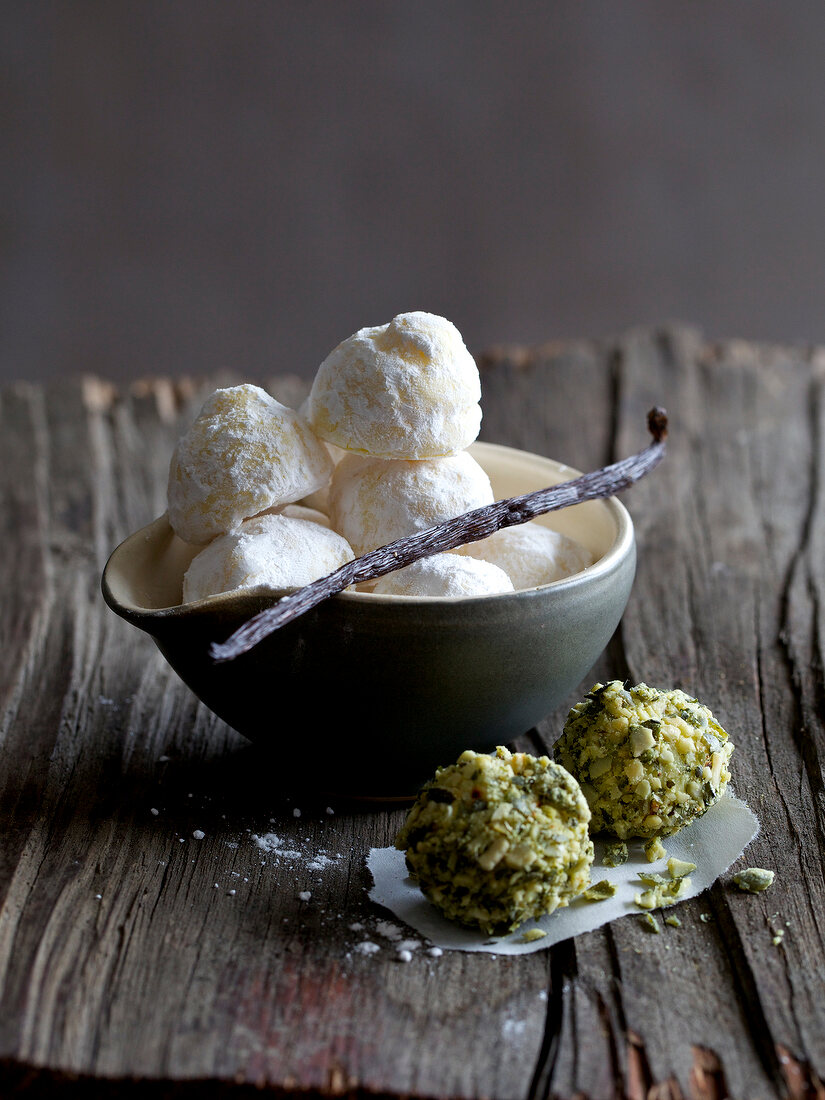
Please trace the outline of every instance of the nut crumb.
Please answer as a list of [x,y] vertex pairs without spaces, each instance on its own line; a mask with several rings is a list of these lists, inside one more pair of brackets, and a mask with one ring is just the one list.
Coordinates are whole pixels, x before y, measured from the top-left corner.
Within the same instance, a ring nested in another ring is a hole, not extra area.
[[645,855],[648,862],[652,863],[665,857],[667,854],[666,850],[658,837],[654,837],[644,845],[644,849]]
[[617,842],[608,844],[605,849],[602,860],[603,865],[609,867],[617,867],[627,862],[628,856],[628,849],[627,844],[622,840]]
[[602,901],[614,896],[616,893],[616,885],[605,879],[594,884],[582,893],[580,897],[586,901],[591,902],[595,902]]
[[533,928],[522,933],[521,940],[522,943],[529,943],[534,942],[546,937],[547,933],[541,929],[537,928]]
[[744,869],[733,876],[733,880],[737,887],[744,892],[754,893],[763,891],[772,885],[775,875],[774,871],[753,867]]

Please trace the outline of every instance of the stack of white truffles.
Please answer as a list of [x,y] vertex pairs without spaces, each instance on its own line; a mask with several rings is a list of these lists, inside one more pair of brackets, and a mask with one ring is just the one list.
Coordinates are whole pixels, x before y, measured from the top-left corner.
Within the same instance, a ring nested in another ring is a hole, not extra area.
[[[280,589],[305,585],[365,552],[493,502],[493,491],[487,474],[466,450],[478,434],[481,419],[479,372],[457,329],[448,320],[422,311],[398,315],[387,325],[362,329],[336,347],[319,367],[308,399],[299,413],[282,405],[257,386],[247,384],[215,391],[177,446],[170,465],[167,508],[172,528],[183,541],[206,546],[192,561],[183,581],[184,603],[219,593],[257,586]],[[473,596],[538,586],[582,570],[593,562],[589,552],[573,540],[531,521],[458,549],[419,560],[366,586],[378,594],[412,596]]]

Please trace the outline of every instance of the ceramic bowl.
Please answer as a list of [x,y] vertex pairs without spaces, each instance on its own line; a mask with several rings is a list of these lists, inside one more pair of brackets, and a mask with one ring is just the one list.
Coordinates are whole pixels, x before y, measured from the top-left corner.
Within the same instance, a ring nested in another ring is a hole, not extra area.
[[[595,564],[577,575],[532,589],[472,598],[419,598],[347,592],[330,599],[230,663],[214,664],[208,653],[211,642],[222,641],[247,619],[284,594],[261,588],[219,595],[181,606],[182,576],[198,548],[183,543],[172,531],[165,515],[126,539],[113,553],[103,574],[103,594],[112,610],[150,635],[179,676],[208,707],[247,738],[272,749],[273,784],[360,797],[410,797],[439,765],[452,763],[465,748],[486,751],[527,731],[569,695],[598,659],[624,612],[636,568],[633,524],[623,504],[611,499],[584,503],[541,518],[541,522],[580,541],[596,556]],[[564,481],[579,473],[557,461],[496,445],[476,443],[469,450],[490,475],[497,500]]]

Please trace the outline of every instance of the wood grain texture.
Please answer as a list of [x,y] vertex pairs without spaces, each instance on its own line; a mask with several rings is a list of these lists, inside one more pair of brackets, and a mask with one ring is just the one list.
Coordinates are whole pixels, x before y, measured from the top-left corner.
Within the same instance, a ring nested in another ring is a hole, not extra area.
[[[529,448],[588,470],[644,446],[644,412],[661,402],[672,418],[669,458],[625,497],[637,526],[640,556],[636,584],[622,625],[588,681],[613,675],[686,688],[707,702],[734,736],[734,785],[758,813],[763,828],[746,861],[778,870],[776,884],[765,895],[742,895],[725,876],[711,891],[680,906],[682,926],[651,937],[633,916],[545,952],[508,959],[450,953],[401,965],[375,923],[390,916],[367,902],[366,850],[390,842],[403,811],[300,803],[278,793],[277,764],[203,709],[168,669],[150,641],[108,612],[99,594],[99,573],[114,544],[163,510],[168,459],[176,436],[214,384],[157,380],[119,391],[92,378],[41,388],[19,385],[0,392],[0,518],[8,552],[0,559],[0,823],[0,1095],[137,1096],[356,1095],[613,1099],[825,1097],[825,988],[823,966],[825,751],[823,666],[825,353],[730,344],[710,346],[693,330],[634,331],[612,342],[494,350],[483,362],[483,439]],[[272,695],[290,764],[312,758],[298,710],[288,718],[276,687]],[[566,705],[521,740],[523,748],[547,748],[561,727]],[[302,858],[273,858],[255,846],[252,835],[276,831]],[[298,405],[307,383],[282,377],[269,384],[280,399]],[[353,948],[365,936],[383,945],[378,955],[362,957]]]

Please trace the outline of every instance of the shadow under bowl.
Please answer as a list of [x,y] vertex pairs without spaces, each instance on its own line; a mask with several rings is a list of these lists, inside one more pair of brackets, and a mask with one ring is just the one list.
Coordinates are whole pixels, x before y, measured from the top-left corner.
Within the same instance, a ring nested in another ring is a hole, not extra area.
[[[276,602],[283,593],[259,588],[226,593],[181,605],[183,572],[199,549],[177,539],[165,515],[127,538],[111,555],[102,578],[103,597],[118,615],[151,635],[175,672],[209,708],[244,736],[272,750],[273,787],[317,790],[357,798],[410,798],[439,765],[453,763],[464,749],[487,751],[526,732],[560,703],[588,672],[606,646],[626,606],[635,572],[635,543],[631,517],[616,499],[580,504],[537,520],[580,541],[595,555],[595,564],[576,575],[537,588],[474,598],[418,598],[347,592],[332,598],[276,632],[234,661],[216,665],[208,654],[212,642],[223,641],[248,618]],[[469,450],[490,476],[497,500],[578,477],[578,472],[550,459],[496,445],[476,443]]]

